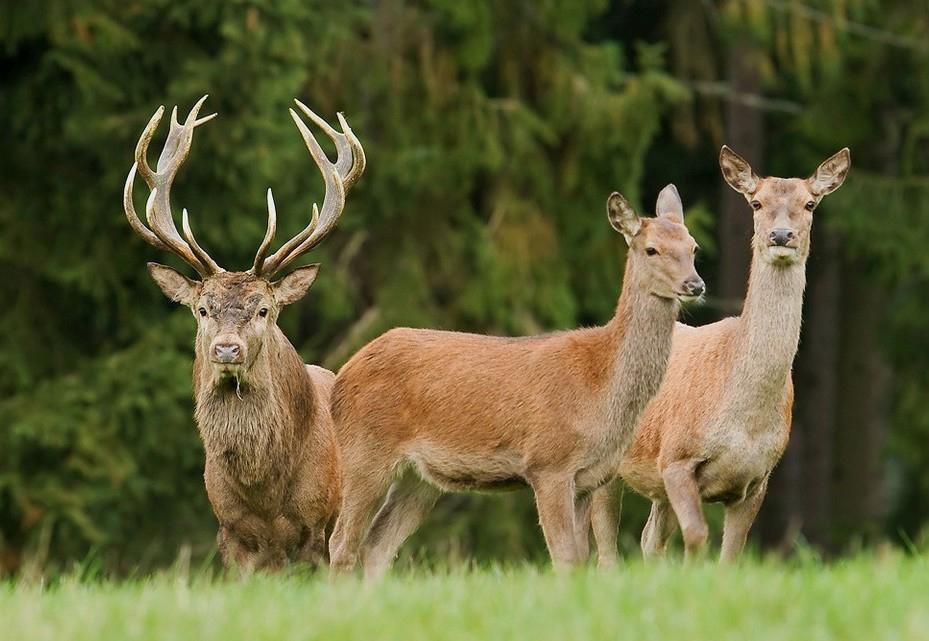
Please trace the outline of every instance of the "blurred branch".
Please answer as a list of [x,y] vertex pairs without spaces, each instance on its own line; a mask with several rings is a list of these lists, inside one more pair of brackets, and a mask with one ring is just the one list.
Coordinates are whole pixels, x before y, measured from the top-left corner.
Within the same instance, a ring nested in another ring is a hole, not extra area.
[[764,111],[786,113],[797,116],[803,112],[803,106],[796,102],[780,99],[768,98],[758,94],[742,93],[733,90],[728,83],[716,81],[683,81],[691,90],[698,94],[721,98],[729,102],[739,103],[748,107]]
[[925,52],[929,51],[929,40],[925,39],[903,36],[864,24],[845,19],[837,19],[823,11],[795,1],[779,0],[762,0],[766,5],[775,10],[798,15],[812,21],[831,26],[838,31],[842,31],[891,46],[921,51]]
[[357,321],[351,325],[340,342],[330,350],[323,360],[322,366],[335,371],[346,362],[353,352],[366,342],[370,338],[371,330],[381,319],[381,310],[375,305],[365,310]]

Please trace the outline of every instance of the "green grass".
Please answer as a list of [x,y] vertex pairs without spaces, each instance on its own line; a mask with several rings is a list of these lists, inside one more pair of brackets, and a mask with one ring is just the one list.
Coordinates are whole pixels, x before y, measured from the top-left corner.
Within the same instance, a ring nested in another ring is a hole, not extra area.
[[720,567],[709,563],[686,566],[673,562],[646,565],[635,561],[611,573],[585,569],[564,577],[533,567],[397,574],[371,586],[351,578],[330,582],[320,576],[257,576],[242,580],[186,578],[177,573],[124,581],[65,578],[48,587],[0,583],[0,639],[23,641],[171,639],[210,640],[359,639],[436,640],[513,639],[570,641],[592,639],[754,640],[815,641],[821,639],[929,639],[929,558],[892,555],[885,558],[861,557],[832,564],[751,562],[735,567]]

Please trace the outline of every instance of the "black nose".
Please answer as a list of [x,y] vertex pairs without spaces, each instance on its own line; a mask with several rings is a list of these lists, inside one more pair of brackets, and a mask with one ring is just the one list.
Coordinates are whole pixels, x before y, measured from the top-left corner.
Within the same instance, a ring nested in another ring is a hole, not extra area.
[[235,344],[217,344],[214,348],[214,353],[217,361],[224,363],[235,363],[239,360],[241,352],[240,346]]
[[685,288],[690,296],[701,296],[705,291],[705,282],[699,277],[695,279],[690,279],[685,282]]
[[790,241],[794,239],[795,235],[793,231],[789,229],[778,228],[773,230],[772,230],[769,236],[771,244],[777,246],[787,246]]

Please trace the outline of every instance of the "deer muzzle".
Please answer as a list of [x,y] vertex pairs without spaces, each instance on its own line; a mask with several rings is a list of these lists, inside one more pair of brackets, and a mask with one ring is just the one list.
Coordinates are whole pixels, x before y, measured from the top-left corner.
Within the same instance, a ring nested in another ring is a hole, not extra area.
[[210,350],[211,359],[214,363],[224,365],[240,365],[244,363],[245,357],[245,346],[241,342],[230,337],[219,337],[212,342]]
[[769,233],[769,244],[773,247],[790,247],[792,242],[796,236],[793,230],[785,228],[776,228]]

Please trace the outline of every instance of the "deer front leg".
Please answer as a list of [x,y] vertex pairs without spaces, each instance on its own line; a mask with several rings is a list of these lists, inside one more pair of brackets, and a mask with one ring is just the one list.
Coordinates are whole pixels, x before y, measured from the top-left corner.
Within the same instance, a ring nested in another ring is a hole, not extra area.
[[[612,568],[618,564],[617,539],[624,486],[620,481],[614,480],[596,490],[592,495],[592,506],[590,520],[590,524],[596,544],[598,555],[598,568]],[[613,493],[613,488],[619,484],[619,497],[614,502]]]
[[587,561],[590,555],[590,524],[592,501],[592,493],[588,492],[575,497],[575,512],[574,519],[576,546],[579,562],[583,563]]
[[299,562],[306,563],[316,568],[326,565],[328,558],[328,548],[326,538],[325,525],[317,525],[312,527],[308,527],[305,534],[305,538],[302,542],[297,552],[297,559]]
[[679,523],[684,541],[686,558],[691,559],[697,556],[703,549],[708,537],[708,528],[702,510],[702,501],[694,473],[695,467],[701,461],[694,459],[672,462],[662,473],[666,493]]
[[726,507],[725,512],[723,538],[720,557],[720,562],[731,562],[736,560],[740,555],[743,549],[750,529],[763,502],[766,492],[768,477],[765,477],[753,493],[740,502]]
[[641,547],[644,558],[649,559],[663,556],[666,550],[667,544],[677,524],[674,514],[669,503],[661,501],[654,501],[652,505],[649,517],[641,536]]
[[249,535],[245,536],[236,528],[241,524],[237,522],[236,527],[222,525],[217,534],[217,545],[225,568],[237,570],[247,575],[263,569],[274,570],[283,566],[284,558],[273,549],[269,542],[259,537]]
[[573,476],[558,475],[535,478],[530,482],[534,492],[541,526],[555,568],[559,571],[564,571],[576,565],[579,559],[578,555],[575,524],[575,489]]

